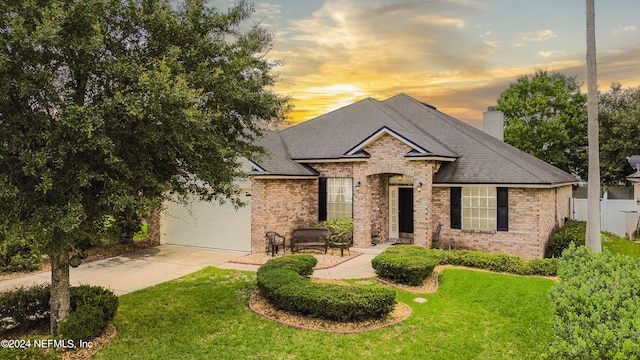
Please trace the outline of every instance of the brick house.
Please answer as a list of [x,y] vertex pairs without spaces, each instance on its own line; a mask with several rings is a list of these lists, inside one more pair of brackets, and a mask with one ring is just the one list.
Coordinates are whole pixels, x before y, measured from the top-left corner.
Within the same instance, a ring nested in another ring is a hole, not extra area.
[[489,135],[406,95],[401,94],[383,101],[368,98],[298,125],[276,132],[268,132],[260,142],[271,154],[252,161],[251,251],[262,252],[265,248],[265,232],[277,231],[288,236],[293,228],[304,226],[312,226],[325,219],[352,217],[354,222],[354,247],[371,247],[373,242],[391,242],[413,240],[415,244],[432,247],[432,232],[441,223],[440,241],[454,247],[513,254],[529,259],[543,256],[546,243],[552,230],[570,216],[572,185],[578,181],[572,176]]

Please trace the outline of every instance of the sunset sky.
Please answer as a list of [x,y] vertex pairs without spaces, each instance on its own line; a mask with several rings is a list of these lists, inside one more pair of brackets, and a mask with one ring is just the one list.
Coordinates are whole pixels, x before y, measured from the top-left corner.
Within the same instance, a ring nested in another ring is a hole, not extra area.
[[[382,100],[402,92],[437,107],[441,111],[477,126],[487,106],[495,105],[497,96],[519,77],[533,74],[537,68],[573,76],[586,85],[586,6],[584,0],[434,0],[412,1],[376,0],[273,0],[269,1],[254,1],[256,12],[251,21],[260,23],[274,34],[274,47],[268,57],[285,61],[278,69],[279,80],[276,90],[291,97],[295,108],[290,115],[293,121],[304,121],[367,97]],[[640,0],[595,0],[599,88],[607,90],[612,82],[620,82],[624,88],[640,85]],[[234,2],[229,0],[212,0],[210,4],[223,11]]]

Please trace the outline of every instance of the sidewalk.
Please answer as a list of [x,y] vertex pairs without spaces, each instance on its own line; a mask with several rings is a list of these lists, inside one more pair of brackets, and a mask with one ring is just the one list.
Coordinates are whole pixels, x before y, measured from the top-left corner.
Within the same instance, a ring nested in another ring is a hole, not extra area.
[[[390,245],[388,244],[381,244],[371,248],[351,248],[351,251],[362,254],[359,256],[333,267],[314,271],[312,277],[328,279],[355,279],[376,277],[370,261]],[[233,263],[226,263],[219,266],[219,268],[241,270],[257,271],[259,266]]]
[[[103,286],[110,289],[118,295],[124,294],[181,277],[199,270],[207,266],[214,266],[225,269],[230,269],[256,271],[260,266],[231,263],[229,261],[243,254],[171,245],[160,245],[154,247],[106,259],[81,264],[78,268],[70,268],[70,279],[71,285],[87,284]],[[362,255],[334,267],[315,271],[313,277],[332,279],[371,278],[375,276],[371,263],[372,258],[386,248],[383,244],[369,249],[350,249]],[[0,291],[22,286],[29,286],[37,284],[49,283],[51,278],[51,272],[47,271],[16,278],[0,281]]]

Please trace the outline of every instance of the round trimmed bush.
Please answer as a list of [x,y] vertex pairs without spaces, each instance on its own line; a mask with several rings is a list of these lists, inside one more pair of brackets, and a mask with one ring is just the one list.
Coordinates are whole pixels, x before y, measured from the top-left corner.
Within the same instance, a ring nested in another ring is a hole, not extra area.
[[264,264],[259,268],[258,272],[265,272],[274,269],[285,269],[294,271],[299,275],[307,277],[312,275],[318,260],[314,256],[306,254],[295,254],[271,259]]
[[257,281],[261,294],[275,307],[281,310],[312,317],[337,321],[358,321],[383,317],[392,311],[395,304],[395,291],[379,286],[361,287],[313,282],[302,274],[307,273],[308,260],[303,258],[303,255],[290,255],[270,260],[259,269],[257,275]]
[[109,323],[115,315],[118,305],[118,298],[112,291],[98,286],[81,285],[70,289],[71,301],[71,314],[60,323],[59,330],[60,334],[67,339],[80,340],[88,340],[96,337],[102,335],[105,331]]
[[372,266],[377,276],[397,283],[415,286],[421,285],[427,277],[431,275],[439,260],[438,256],[429,252],[426,248],[415,245],[399,245],[388,248],[383,252],[372,259]]
[[569,247],[570,243],[574,243],[576,247],[585,245],[586,235],[586,221],[567,221],[562,227],[551,236],[547,245],[545,253],[545,258],[551,258],[553,257],[558,258],[562,256],[562,252]]

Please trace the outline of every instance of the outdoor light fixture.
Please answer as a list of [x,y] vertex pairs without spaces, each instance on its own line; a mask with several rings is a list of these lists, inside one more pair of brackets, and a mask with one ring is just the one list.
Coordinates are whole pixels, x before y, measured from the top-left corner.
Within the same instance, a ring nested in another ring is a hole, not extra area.
[[402,175],[398,175],[398,181],[401,181],[402,179]]
[[418,192],[421,192],[422,190],[423,184],[422,182],[418,182],[417,187]]
[[357,181],[355,185],[355,190],[358,191],[359,191],[361,186],[361,182],[359,181]]

